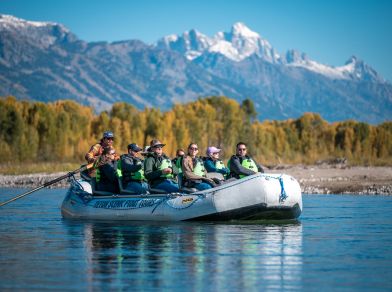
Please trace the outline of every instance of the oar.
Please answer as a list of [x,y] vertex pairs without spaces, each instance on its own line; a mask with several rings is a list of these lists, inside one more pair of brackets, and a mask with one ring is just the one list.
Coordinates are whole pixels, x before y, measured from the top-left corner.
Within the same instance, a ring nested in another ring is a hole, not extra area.
[[5,202],[1,203],[0,202],[0,207],[26,196],[41,189],[49,186],[62,180],[66,178],[68,178],[76,174],[85,170],[93,168],[95,163],[90,163],[92,164],[85,165],[78,169],[70,172],[66,174],[51,181],[47,182],[40,186],[34,189],[22,194],[15,197]]

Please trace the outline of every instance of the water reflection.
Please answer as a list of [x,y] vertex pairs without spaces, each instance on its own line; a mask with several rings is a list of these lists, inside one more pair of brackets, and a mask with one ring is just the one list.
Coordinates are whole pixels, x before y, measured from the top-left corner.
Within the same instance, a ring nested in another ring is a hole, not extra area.
[[[89,290],[99,289],[156,288],[196,290],[217,291],[224,289],[243,289],[247,290],[301,288],[302,278],[302,227],[299,222],[283,224],[223,224],[177,223],[173,224],[129,223],[122,225],[115,223],[80,223],[83,231],[87,281]],[[75,223],[68,224],[70,234],[75,231]]]

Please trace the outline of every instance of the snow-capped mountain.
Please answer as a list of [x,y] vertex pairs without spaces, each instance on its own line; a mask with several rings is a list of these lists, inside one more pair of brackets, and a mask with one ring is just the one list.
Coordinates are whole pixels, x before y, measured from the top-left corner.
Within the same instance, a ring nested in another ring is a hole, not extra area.
[[263,39],[259,34],[250,30],[245,24],[238,22],[232,26],[231,32],[218,32],[215,36],[211,38],[195,30],[186,31],[181,36],[175,35],[170,35],[163,38],[157,42],[156,46],[159,48],[164,48],[177,51],[183,54],[187,59],[192,60],[204,54],[213,53],[219,53],[231,60],[239,62],[252,55],[256,55],[265,60],[271,62],[277,62],[280,57],[272,47],[267,40]]
[[262,38],[259,34],[253,31],[241,22],[237,22],[232,27],[230,32],[218,32],[215,36],[211,38],[195,30],[186,31],[181,35],[171,35],[161,38],[155,45],[159,48],[169,49],[181,53],[189,60],[198,62],[196,58],[201,57],[205,57],[211,54],[220,54],[233,61],[240,62],[247,58],[254,56],[271,63],[304,68],[332,79],[358,79],[373,80],[379,82],[386,82],[376,71],[354,56],[349,59],[345,65],[337,67],[322,64],[308,58],[306,54],[295,50],[289,50],[282,58],[266,39]]
[[353,119],[374,123],[390,120],[392,113],[392,85],[386,81],[372,68],[356,57],[350,58],[345,65],[337,67],[328,66],[312,60],[303,53],[293,50],[281,55],[276,52],[270,43],[241,23],[235,23],[229,32],[218,32],[214,37],[209,37],[193,29],[182,34],[163,37],[155,44],[149,45],[137,40],[130,40],[111,43],[103,42],[89,43],[79,39],[61,24],[29,21],[6,15],[0,15],[0,96],[14,95],[18,98],[45,101],[53,101],[59,99],[72,99],[84,104],[92,105],[98,110],[106,109],[115,102],[122,101],[128,102],[140,108],[147,106],[158,107],[164,110],[170,108],[174,103],[191,101],[203,96],[224,95],[240,101],[246,98],[252,98],[261,119],[278,119],[295,118],[306,112],[317,112],[330,121]]
[[29,21],[25,20],[9,15],[0,15],[0,32],[5,33],[15,31],[17,31],[20,36],[23,37],[23,41],[29,41],[29,43],[35,45],[35,46],[39,45],[43,48],[47,48],[57,42],[66,40],[64,38],[76,39],[76,37],[65,27],[63,25],[52,22],[43,22]]
[[366,64],[361,60],[354,56],[353,56],[342,66],[335,67],[322,64],[308,58],[306,54],[302,53],[302,54],[294,50],[289,50],[286,55],[286,65],[291,66],[301,67],[333,79],[361,80],[373,81],[383,83],[387,81],[381,76],[372,68]]

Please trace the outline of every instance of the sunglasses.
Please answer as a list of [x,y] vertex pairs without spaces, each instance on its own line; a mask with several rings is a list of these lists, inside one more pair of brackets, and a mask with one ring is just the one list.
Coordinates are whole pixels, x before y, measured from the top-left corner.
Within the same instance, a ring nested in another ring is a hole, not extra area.
[[198,148],[192,147],[190,147],[189,150],[196,150],[194,151],[198,150]]
[[113,141],[115,139],[110,137],[105,139]]

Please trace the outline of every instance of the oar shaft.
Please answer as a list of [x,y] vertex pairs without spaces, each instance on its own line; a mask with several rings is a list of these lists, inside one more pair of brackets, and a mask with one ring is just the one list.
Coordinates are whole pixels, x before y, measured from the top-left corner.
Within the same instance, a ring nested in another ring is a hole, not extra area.
[[34,192],[51,185],[60,181],[64,179],[72,176],[87,169],[94,167],[94,165],[93,163],[84,166],[76,170],[70,172],[66,174],[51,181],[47,182],[40,186],[34,189],[22,194],[15,197],[5,202],[1,203],[0,202],[0,207],[5,205],[16,200],[26,196]]
[[13,198],[9,200],[2,203],[0,203],[0,207],[16,200],[28,195],[45,187],[45,185],[43,185],[35,189],[31,190],[26,193],[24,193]]

